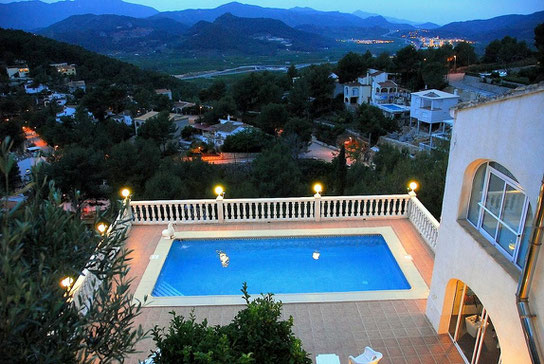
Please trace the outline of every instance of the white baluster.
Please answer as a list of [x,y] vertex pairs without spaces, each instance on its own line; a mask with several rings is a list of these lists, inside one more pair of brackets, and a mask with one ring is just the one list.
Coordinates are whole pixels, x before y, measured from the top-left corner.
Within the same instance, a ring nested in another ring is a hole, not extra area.
[[172,204],[170,203],[166,206],[168,206],[169,216],[169,221],[174,221],[175,219],[173,215],[172,208]]
[[151,215],[151,221],[156,221],[155,214],[155,205],[150,205]]

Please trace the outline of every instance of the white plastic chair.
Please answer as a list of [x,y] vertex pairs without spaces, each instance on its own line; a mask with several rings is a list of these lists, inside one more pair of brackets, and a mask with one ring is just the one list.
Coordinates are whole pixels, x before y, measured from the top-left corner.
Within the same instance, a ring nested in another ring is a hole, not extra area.
[[365,349],[363,353],[356,357],[350,356],[349,357],[349,363],[352,364],[375,364],[379,362],[383,357],[382,353],[376,351],[369,347],[365,347]]

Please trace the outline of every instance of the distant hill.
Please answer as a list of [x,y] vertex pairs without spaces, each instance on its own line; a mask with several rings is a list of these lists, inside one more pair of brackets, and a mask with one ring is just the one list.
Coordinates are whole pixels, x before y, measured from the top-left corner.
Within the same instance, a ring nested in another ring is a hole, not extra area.
[[433,29],[440,28],[440,25],[430,22],[425,22],[427,23],[417,24],[416,27],[422,29],[427,29],[431,30]]
[[333,41],[317,35],[295,29],[278,20],[262,18],[242,18],[228,13],[219,17],[212,23],[204,21],[199,22],[189,29],[182,47],[188,49],[210,49],[222,51],[236,51],[248,54],[270,54],[279,49],[289,49],[299,51],[313,51],[335,45]]
[[34,0],[28,1],[15,2],[7,4],[0,4],[0,26],[4,28],[8,28],[28,30],[34,30],[46,27],[74,15],[85,14],[109,14],[130,16],[138,18],[149,17],[159,12],[155,8],[130,3],[119,0],[83,0],[61,1],[50,4]]
[[234,53],[248,55],[270,55],[281,49],[287,49],[295,51],[314,51],[335,46],[335,41],[319,35],[295,29],[278,20],[262,18],[241,18],[228,13],[217,18],[214,22],[200,21],[190,27],[168,18],[151,17],[144,19],[114,15],[97,15],[89,14],[72,16],[39,31],[39,34],[58,40],[79,45],[91,50],[103,53],[147,53],[169,49],[188,51],[218,51],[222,53]]
[[527,40],[531,45],[534,41],[534,28],[539,24],[544,22],[544,11],[526,15],[506,15],[484,20],[475,20],[450,23],[434,30],[433,34],[445,37],[454,36],[464,37],[475,41],[486,42],[502,38],[507,35],[518,38],[520,40]]
[[165,44],[173,44],[180,41],[180,37],[187,31],[189,27],[171,19],[145,19],[115,15],[100,15],[86,14],[72,16],[39,31],[39,34],[61,41],[79,45],[91,50],[104,53],[105,52],[118,51],[129,52],[144,49],[152,50],[161,47]]
[[347,26],[364,27],[364,23],[362,19],[352,14],[337,12],[327,12],[319,11],[309,8],[280,9],[272,8],[266,8],[258,6],[242,4],[237,2],[232,2],[213,9],[192,9],[177,11],[161,12],[153,17],[165,17],[173,19],[185,24],[195,24],[200,21],[205,21],[212,22],[223,14],[230,13],[235,16],[249,18],[267,18],[279,20],[292,27],[306,24],[321,25],[332,27],[340,27]]
[[377,16],[372,16],[361,20],[363,20],[364,27],[380,27],[388,29],[398,29],[403,30],[410,29],[414,29],[414,26],[407,24],[392,23],[380,15],[375,15]]
[[[413,21],[393,17],[383,16],[384,19],[391,24],[405,24],[410,25],[416,28],[425,29],[433,29],[441,26],[430,22],[420,23]],[[353,14],[363,19],[367,19],[367,18],[379,16],[379,14],[366,12],[360,10],[356,10]]]
[[378,26],[365,28],[359,27],[332,27],[313,25],[300,25],[295,28],[299,30],[320,35],[324,37],[338,39],[379,39],[383,38],[383,35],[389,32],[389,30]]

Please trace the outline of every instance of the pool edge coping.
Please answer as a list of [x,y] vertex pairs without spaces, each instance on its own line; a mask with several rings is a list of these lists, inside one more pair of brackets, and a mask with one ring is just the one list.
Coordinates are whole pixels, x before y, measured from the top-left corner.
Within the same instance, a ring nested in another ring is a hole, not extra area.
[[168,239],[161,237],[134,294],[133,299],[135,303],[141,302],[143,307],[197,306],[240,305],[245,303],[241,295],[153,297],[151,293],[158,278],[174,240],[181,239],[256,238],[279,237],[314,236],[376,235],[382,235],[401,270],[412,288],[407,290],[388,290],[366,291],[280,294],[275,294],[274,297],[284,303],[305,303],[344,302],[378,300],[409,299],[427,299],[430,290],[396,234],[390,226],[384,227],[346,228],[260,230],[185,231],[176,232],[173,239]]

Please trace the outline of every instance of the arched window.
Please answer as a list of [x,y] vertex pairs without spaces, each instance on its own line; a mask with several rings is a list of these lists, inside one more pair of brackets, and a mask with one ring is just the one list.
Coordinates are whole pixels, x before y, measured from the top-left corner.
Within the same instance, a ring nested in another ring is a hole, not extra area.
[[523,267],[528,249],[528,240],[530,233],[530,226],[533,221],[528,199],[515,177],[503,166],[495,162],[488,162],[479,167],[474,177],[467,215],[467,220],[475,227],[500,251],[519,268]]

